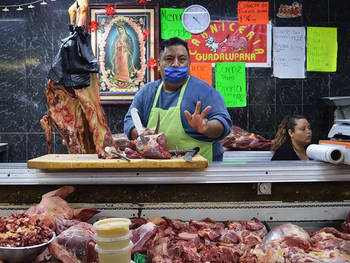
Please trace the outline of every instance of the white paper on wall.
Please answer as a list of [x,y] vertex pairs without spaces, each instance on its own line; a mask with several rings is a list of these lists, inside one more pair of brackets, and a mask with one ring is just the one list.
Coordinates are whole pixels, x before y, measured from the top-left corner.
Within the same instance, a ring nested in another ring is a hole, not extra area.
[[274,27],[273,30],[273,76],[280,78],[284,78],[294,79],[305,78],[305,27]]

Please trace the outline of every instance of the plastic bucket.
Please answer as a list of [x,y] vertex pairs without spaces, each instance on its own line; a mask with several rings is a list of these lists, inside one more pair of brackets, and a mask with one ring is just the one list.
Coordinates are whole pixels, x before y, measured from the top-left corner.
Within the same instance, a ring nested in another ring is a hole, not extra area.
[[131,252],[133,245],[134,244],[130,241],[128,246],[126,248],[115,250],[107,250],[101,249],[96,243],[95,247],[95,251],[98,252],[99,262],[100,263],[130,263],[131,261]]
[[118,238],[104,238],[98,237],[95,233],[94,238],[94,240],[97,244],[100,249],[107,250],[115,250],[122,249],[128,247],[130,243],[130,239],[132,235],[130,231],[129,234],[125,236]]
[[103,238],[119,238],[125,236],[129,234],[129,227],[131,223],[130,219],[124,218],[108,218],[110,219],[106,219],[98,221],[93,224],[93,226],[96,231],[98,237]]

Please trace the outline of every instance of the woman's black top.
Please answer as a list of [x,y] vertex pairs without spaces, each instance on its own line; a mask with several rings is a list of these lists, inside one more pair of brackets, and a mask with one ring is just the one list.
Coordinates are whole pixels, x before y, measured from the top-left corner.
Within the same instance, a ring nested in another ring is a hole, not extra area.
[[276,151],[271,159],[271,161],[275,161],[290,160],[300,160],[299,156],[296,153],[293,148],[292,144],[289,142],[287,143],[286,143],[276,150]]

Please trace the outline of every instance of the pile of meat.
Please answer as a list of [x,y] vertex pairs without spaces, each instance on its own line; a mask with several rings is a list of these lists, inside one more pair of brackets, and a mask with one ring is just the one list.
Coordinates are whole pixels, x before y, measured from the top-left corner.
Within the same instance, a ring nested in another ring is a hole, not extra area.
[[273,143],[273,140],[269,140],[262,137],[253,133],[249,133],[243,129],[237,126],[233,125],[232,128],[232,132],[222,140],[222,145],[225,151],[242,150],[258,150],[269,151]]
[[[177,219],[170,219],[166,217],[159,217],[146,219],[142,218],[131,218],[132,239],[133,245],[132,254],[139,253],[147,254],[147,263],[183,263],[187,262],[248,263],[260,262],[265,263],[296,262],[350,262],[350,236],[349,232],[350,212],[342,226],[345,233],[340,232],[330,227],[323,228],[315,233],[308,233],[298,226],[291,224],[286,224],[275,228],[268,233],[265,225],[255,218],[248,221],[237,221],[215,222],[208,218],[199,221],[193,220],[188,222]],[[57,237],[49,246],[33,263],[98,263],[98,253],[94,250],[95,242],[93,238],[95,232],[91,224],[85,222],[100,211],[88,208],[73,209],[63,198],[74,191],[74,187],[66,186],[43,195],[42,201],[36,206],[31,207],[26,213],[34,220],[40,219],[44,224],[56,232]],[[0,228],[9,226],[0,224]]]
[[329,227],[324,228],[315,233],[308,233],[296,225],[288,224],[277,227],[264,239],[267,232],[265,226],[255,218],[249,221],[240,222],[234,221],[229,221],[225,223],[211,221],[209,218],[199,221],[184,222],[180,220],[171,220],[163,216],[162,218],[149,218],[146,223],[134,230],[132,240],[135,244],[132,253],[140,252],[147,253],[148,262],[160,263],[205,262],[217,262],[224,263],[245,262],[249,263],[254,262],[272,263],[289,262],[350,262],[350,235]]

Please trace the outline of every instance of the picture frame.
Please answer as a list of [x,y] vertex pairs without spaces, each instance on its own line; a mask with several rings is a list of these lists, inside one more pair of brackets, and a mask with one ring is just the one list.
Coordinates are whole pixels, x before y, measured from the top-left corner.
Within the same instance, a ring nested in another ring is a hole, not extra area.
[[[155,63],[158,59],[159,39],[159,23],[157,22],[159,15],[159,5],[152,3],[143,3],[141,4],[91,4],[88,8],[88,14],[87,27],[95,22],[98,23],[97,30],[91,30],[91,43],[94,53],[100,64],[100,71],[98,74],[101,104],[130,104],[138,90],[146,83],[158,79],[158,66],[150,67],[147,62],[154,59]],[[107,9],[115,8],[115,14],[110,15],[105,13]]]

